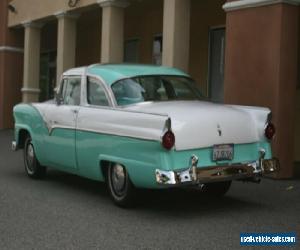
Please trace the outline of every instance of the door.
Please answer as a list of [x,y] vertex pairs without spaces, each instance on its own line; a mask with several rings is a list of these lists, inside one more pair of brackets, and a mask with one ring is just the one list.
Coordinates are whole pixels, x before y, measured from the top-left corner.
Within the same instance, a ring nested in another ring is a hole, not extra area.
[[49,106],[45,113],[45,117],[49,130],[49,136],[46,138],[47,156],[49,164],[54,167],[61,168],[65,170],[74,170],[77,168],[76,159],[75,139],[77,115],[79,111],[81,87],[81,76],[73,77],[64,78],[61,84],[60,90],[61,102],[59,105],[55,103],[55,104]]
[[210,97],[212,101],[217,102],[224,103],[224,74],[225,52],[225,28],[216,28],[210,30],[209,39],[209,91]]
[[103,126],[107,120],[111,119],[111,112],[116,112],[111,108],[111,104],[109,100],[109,96],[105,89],[103,82],[96,78],[91,77],[87,77],[86,88],[88,106],[82,106],[79,112],[77,120],[76,141],[76,145],[78,169],[81,176],[93,179],[101,180],[103,177],[99,176],[99,155],[108,153],[104,149],[111,151],[111,152],[118,149],[113,148],[110,139],[112,137],[96,132],[90,132],[103,129]]
[[125,42],[124,60],[124,62],[129,63],[138,63],[139,59],[138,48],[139,50],[139,40],[137,39],[130,39]]
[[40,87],[41,93],[40,91],[39,101],[41,102],[55,98],[54,97],[54,90],[56,83],[56,51],[53,51],[44,53],[41,54],[40,63]]

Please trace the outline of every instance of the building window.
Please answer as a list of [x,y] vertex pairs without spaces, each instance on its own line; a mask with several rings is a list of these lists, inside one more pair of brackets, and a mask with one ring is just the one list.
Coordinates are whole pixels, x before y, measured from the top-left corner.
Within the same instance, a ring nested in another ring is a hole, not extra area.
[[139,39],[132,39],[125,41],[124,52],[124,61],[128,63],[138,63],[139,59],[138,54],[139,43]]
[[160,34],[161,35],[157,35],[154,37],[153,44],[153,58],[152,60],[153,64],[157,65],[161,65],[162,63],[162,35]]

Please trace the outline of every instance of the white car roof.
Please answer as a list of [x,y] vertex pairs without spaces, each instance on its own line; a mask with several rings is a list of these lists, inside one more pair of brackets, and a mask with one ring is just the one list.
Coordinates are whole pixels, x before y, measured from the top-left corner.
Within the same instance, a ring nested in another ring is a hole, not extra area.
[[79,68],[74,68],[70,69],[63,73],[63,76],[79,75],[83,75],[87,67],[77,67]]

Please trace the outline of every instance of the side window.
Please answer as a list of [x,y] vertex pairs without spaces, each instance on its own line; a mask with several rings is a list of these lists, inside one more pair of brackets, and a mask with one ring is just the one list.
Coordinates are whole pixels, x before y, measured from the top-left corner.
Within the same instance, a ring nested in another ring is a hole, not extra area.
[[65,78],[61,81],[60,86],[59,93],[62,98],[66,95],[65,94],[67,83],[67,79]]
[[91,77],[88,77],[87,80],[87,100],[88,104],[99,106],[109,106],[109,103],[105,93],[105,91],[103,87],[100,82],[96,79]]
[[81,78],[77,77],[79,78],[69,78],[64,80],[62,91],[63,103],[67,105],[79,105],[80,103],[81,84]]

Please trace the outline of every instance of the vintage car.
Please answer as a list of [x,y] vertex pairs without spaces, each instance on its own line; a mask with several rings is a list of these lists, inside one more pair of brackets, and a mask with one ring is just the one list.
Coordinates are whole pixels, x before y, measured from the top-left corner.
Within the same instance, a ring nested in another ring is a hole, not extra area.
[[13,150],[24,149],[24,161],[26,173],[33,178],[42,178],[46,173],[46,167],[53,168],[95,180],[106,181],[112,198],[117,205],[127,206],[133,203],[137,188],[148,188],[152,189],[176,187],[197,187],[204,192],[214,195],[224,195],[229,188],[232,180],[240,180],[258,182],[261,176],[275,172],[279,167],[277,159],[272,158],[270,142],[274,136],[276,130],[271,122],[271,113],[268,108],[226,105],[209,102],[202,96],[193,80],[186,74],[178,69],[158,66],[101,64],[71,69],[64,73],[55,100],[41,103],[21,104],[14,106],[15,132],[15,139],[12,143]]

